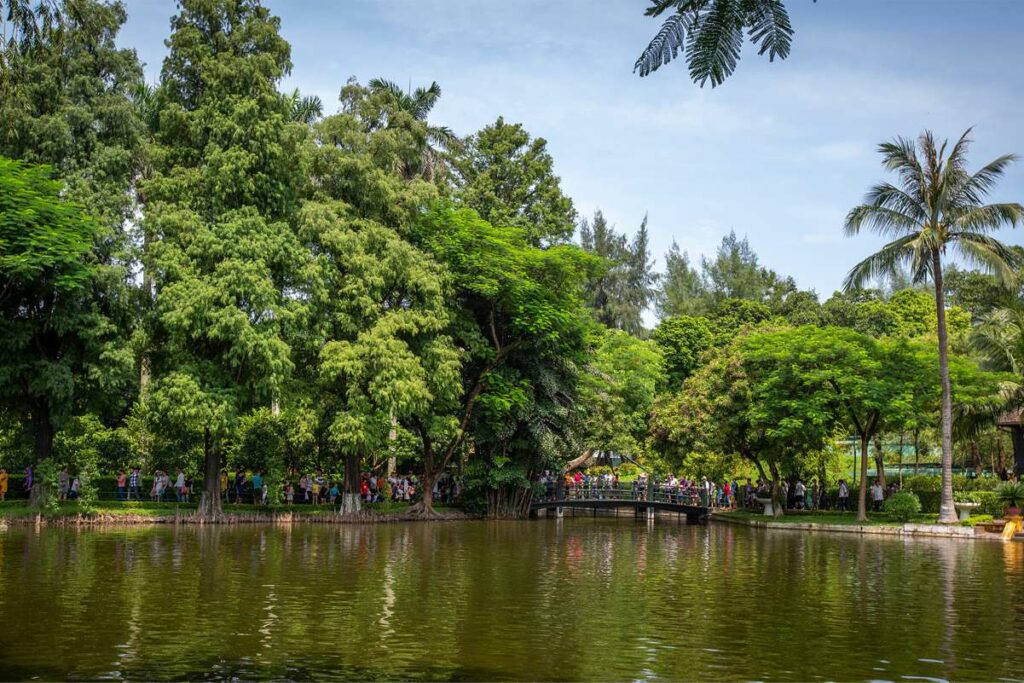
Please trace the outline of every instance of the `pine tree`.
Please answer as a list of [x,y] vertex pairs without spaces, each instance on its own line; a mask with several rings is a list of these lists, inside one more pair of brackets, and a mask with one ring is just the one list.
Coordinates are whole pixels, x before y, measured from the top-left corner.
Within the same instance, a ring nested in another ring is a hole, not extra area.
[[601,258],[604,262],[601,270],[590,278],[586,285],[586,293],[589,305],[598,321],[611,328],[623,330],[635,335],[643,333],[643,314],[654,298],[654,287],[657,277],[653,272],[653,265],[650,260],[646,215],[632,243],[609,225],[600,210],[596,210],[592,221],[583,220],[580,225],[581,246],[584,250]]
[[657,312],[661,319],[682,315],[699,315],[707,311],[707,294],[699,271],[691,265],[688,254],[680,249],[674,239],[671,246],[665,256],[666,268],[656,295]]

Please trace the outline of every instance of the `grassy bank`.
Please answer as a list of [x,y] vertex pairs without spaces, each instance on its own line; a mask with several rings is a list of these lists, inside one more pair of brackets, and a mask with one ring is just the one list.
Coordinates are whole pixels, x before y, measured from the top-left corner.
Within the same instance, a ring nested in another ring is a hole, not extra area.
[[[33,522],[38,518],[44,522],[95,522],[116,524],[163,523],[179,520],[186,521],[195,513],[197,505],[193,503],[134,501],[129,502],[105,501],[96,504],[91,511],[85,512],[76,500],[60,503],[56,511],[41,514],[39,510],[30,508],[25,500],[0,502],[0,521],[15,523]],[[282,505],[273,508],[248,504],[228,504],[223,507],[229,522],[313,521],[318,522],[341,520],[336,506]],[[348,521],[399,521],[408,519],[408,503],[364,504],[364,515]],[[436,504],[435,509],[446,519],[464,517],[460,510]]]
[[[779,523],[823,525],[874,526],[886,526],[901,527],[905,522],[896,520],[884,513],[877,513],[869,512],[867,522],[858,521],[854,512],[817,511],[813,512],[789,511],[784,515],[779,517],[767,517],[762,514],[741,510],[724,512],[716,512],[715,516],[735,519],[769,521]],[[938,514],[920,514],[911,518],[908,522],[919,524],[933,524],[937,523]]]

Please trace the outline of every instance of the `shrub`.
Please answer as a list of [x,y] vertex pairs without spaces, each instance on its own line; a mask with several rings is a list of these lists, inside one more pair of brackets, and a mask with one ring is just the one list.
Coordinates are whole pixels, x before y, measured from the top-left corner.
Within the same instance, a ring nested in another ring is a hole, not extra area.
[[899,521],[906,522],[915,515],[921,513],[921,502],[917,495],[908,491],[902,491],[895,493],[886,500],[883,505],[883,510],[892,517]]
[[995,498],[1009,507],[1019,507],[1024,500],[1024,482],[1005,482],[995,489]]
[[960,522],[960,526],[973,527],[979,524],[985,523],[993,521],[993,516],[988,514],[982,515],[975,515],[966,520]]
[[976,514],[981,515],[990,515],[994,517],[1001,517],[1005,510],[1005,504],[999,500],[994,491],[981,491],[975,492],[972,502],[978,502],[980,507],[976,509]]

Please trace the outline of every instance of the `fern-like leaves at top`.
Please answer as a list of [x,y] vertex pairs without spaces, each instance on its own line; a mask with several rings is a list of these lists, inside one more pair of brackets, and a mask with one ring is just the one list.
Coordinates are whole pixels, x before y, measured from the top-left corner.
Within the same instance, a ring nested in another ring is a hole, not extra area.
[[634,71],[644,77],[679,57],[679,52],[684,52],[692,81],[702,86],[710,80],[712,87],[722,84],[734,71],[740,57],[745,31],[761,56],[767,54],[770,61],[786,58],[790,52],[793,29],[783,0],[653,0],[645,14],[654,17],[672,11],[658,32],[634,64]]

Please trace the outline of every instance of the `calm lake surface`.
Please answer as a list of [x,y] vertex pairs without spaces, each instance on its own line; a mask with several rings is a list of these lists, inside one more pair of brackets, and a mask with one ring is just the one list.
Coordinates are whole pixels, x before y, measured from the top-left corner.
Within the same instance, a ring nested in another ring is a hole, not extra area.
[[111,529],[107,530],[13,529],[0,533],[0,677],[165,679],[208,678],[545,680],[713,680],[1024,679],[1024,544],[885,539],[764,531],[723,525],[691,526],[661,519],[651,526],[631,519],[567,518],[562,521],[432,523],[341,526]]

